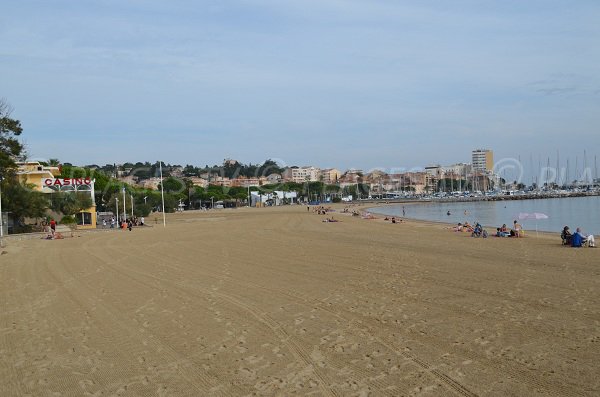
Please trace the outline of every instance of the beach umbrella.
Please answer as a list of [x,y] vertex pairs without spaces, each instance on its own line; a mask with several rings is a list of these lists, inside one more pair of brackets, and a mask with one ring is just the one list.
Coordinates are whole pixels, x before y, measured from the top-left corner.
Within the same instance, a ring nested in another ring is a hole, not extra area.
[[549,216],[543,213],[533,212],[535,213],[519,213],[518,218],[520,220],[535,220],[536,235],[536,237],[538,233],[538,229],[537,222],[538,220],[547,219],[549,218]]

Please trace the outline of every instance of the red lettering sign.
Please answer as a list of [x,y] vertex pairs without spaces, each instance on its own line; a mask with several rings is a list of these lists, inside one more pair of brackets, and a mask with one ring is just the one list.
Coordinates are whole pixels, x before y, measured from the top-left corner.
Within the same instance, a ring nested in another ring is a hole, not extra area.
[[60,186],[58,187],[67,186],[77,186],[86,185],[90,186],[94,182],[88,177],[84,178],[47,178],[43,180],[43,185],[48,187],[53,186]]

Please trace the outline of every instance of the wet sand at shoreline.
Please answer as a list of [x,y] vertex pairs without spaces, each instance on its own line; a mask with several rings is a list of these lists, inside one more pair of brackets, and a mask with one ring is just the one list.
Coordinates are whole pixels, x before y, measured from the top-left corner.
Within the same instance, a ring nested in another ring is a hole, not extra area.
[[600,249],[562,247],[558,234],[518,239],[474,239],[441,226],[415,222],[393,223],[332,213],[338,223],[323,223],[325,217],[306,211],[305,205],[277,208],[225,210],[167,215],[167,228],[149,218],[150,227],[125,231],[75,233],[78,237],[52,241],[40,240],[10,241],[0,257],[0,396],[82,396],[86,395],[177,396],[312,395],[317,396],[418,395],[427,396],[524,395],[556,396],[599,395],[598,362],[600,348]]

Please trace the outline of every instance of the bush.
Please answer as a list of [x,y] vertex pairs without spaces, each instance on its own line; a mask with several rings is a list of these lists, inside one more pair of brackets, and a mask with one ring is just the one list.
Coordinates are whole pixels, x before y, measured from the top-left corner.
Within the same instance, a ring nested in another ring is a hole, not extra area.
[[342,201],[340,197],[333,197],[332,200],[333,203],[341,203],[341,201]]
[[76,220],[74,216],[68,215],[67,215],[63,217],[60,222],[62,224],[68,225],[72,225],[76,224]]

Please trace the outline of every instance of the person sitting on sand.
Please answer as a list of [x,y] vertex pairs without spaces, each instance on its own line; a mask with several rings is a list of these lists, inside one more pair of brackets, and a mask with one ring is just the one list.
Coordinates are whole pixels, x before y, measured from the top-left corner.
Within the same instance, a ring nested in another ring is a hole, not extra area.
[[461,232],[463,231],[463,227],[462,223],[459,222],[456,226],[452,228],[453,230],[453,231],[457,232]]
[[392,216],[391,221],[394,225],[396,223],[396,219],[397,218],[393,217]]
[[581,228],[578,227],[576,230],[576,233],[572,235],[571,239],[571,243],[572,247],[581,247],[586,244],[590,247],[595,247],[595,240],[593,235],[586,235],[582,233]]
[[565,245],[571,245],[571,243],[572,235],[568,226],[564,226],[564,227],[561,233],[561,238],[564,246]]

